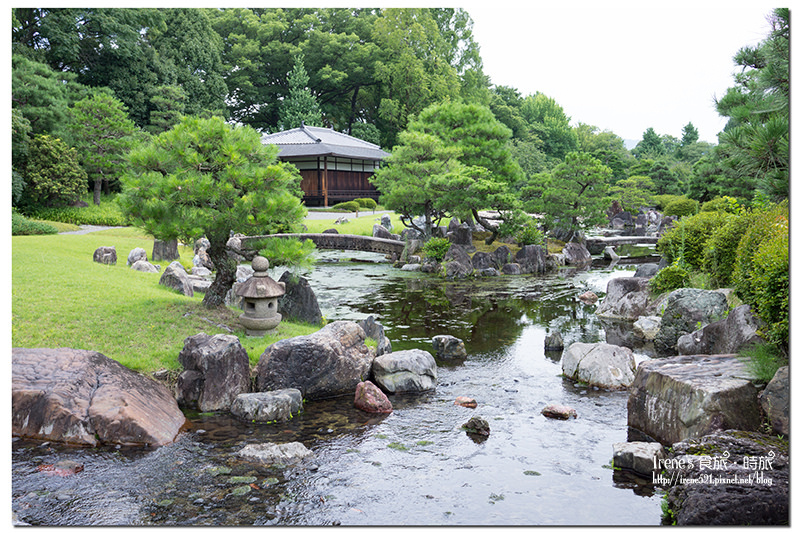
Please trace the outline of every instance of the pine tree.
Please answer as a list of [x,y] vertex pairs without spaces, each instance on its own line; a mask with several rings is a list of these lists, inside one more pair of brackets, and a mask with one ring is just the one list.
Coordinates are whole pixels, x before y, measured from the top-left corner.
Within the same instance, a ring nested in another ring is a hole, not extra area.
[[302,53],[295,56],[293,69],[288,76],[289,94],[283,101],[279,111],[279,120],[281,128],[285,130],[299,127],[303,124],[310,126],[323,126],[322,114],[316,98],[308,87],[309,77],[304,66]]

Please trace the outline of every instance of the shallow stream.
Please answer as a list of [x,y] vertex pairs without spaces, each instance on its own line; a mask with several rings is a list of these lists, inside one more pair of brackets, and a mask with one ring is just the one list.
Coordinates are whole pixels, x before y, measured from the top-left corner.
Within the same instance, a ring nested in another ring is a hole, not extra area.
[[[283,424],[252,425],[223,414],[187,413],[188,427],[175,444],[153,450],[89,449],[15,439],[12,446],[12,508],[20,520],[35,525],[564,525],[659,525],[661,496],[644,480],[627,477],[611,468],[612,444],[627,440],[626,393],[591,390],[561,377],[560,353],[544,352],[544,336],[558,330],[566,343],[606,341],[604,326],[594,315],[595,306],[580,303],[576,296],[589,289],[602,297],[609,278],[632,275],[635,267],[601,268],[542,276],[501,277],[469,282],[447,282],[435,276],[402,272],[385,263],[341,261],[346,255],[331,251],[308,276],[327,320],[360,319],[372,315],[384,326],[395,350],[418,348],[432,351],[431,337],[446,333],[465,340],[467,360],[449,364],[440,361],[437,390],[423,395],[391,397],[395,411],[389,415],[369,415],[352,408],[352,398],[307,403],[304,412]],[[312,462],[301,466],[263,467],[242,461],[233,454],[248,443],[302,441],[314,454]],[[475,440],[459,428],[474,415],[488,420],[492,433],[485,440]],[[575,407],[579,418],[566,421],[547,419],[539,413],[551,402]],[[85,466],[80,473],[61,477],[40,469],[63,460],[73,460]],[[452,400],[461,395],[477,399],[477,409],[455,406]],[[356,258],[375,259],[369,253]]]

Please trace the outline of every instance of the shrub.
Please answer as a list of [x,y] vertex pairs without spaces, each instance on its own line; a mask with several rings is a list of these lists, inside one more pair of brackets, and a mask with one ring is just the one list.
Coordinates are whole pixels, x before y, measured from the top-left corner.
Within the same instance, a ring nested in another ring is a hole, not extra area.
[[116,201],[110,199],[102,202],[99,206],[91,204],[87,207],[65,207],[59,208],[29,207],[24,210],[24,214],[32,218],[56,222],[81,225],[118,226],[126,226],[130,223],[121,212]]
[[698,211],[699,203],[695,200],[684,198],[680,198],[673,200],[665,206],[663,213],[666,216],[675,216],[679,217],[695,215]]
[[344,202],[334,205],[331,209],[335,210],[353,212],[359,212],[360,208],[359,204],[355,201],[348,201]]
[[739,214],[742,209],[737,199],[729,196],[724,196],[722,197],[713,199],[707,202],[703,203],[700,210],[703,212],[712,211],[722,211],[734,214]]
[[30,142],[27,162],[24,173],[25,186],[22,192],[22,204],[38,206],[55,206],[64,205],[77,199],[87,186],[88,180],[86,173],[79,165],[77,152],[60,139],[45,135],[36,135]]
[[703,270],[709,273],[718,287],[726,287],[731,286],[738,245],[753,219],[753,215],[748,213],[732,217],[722,226],[713,231],[706,242],[706,247],[703,258]]
[[745,233],[742,237],[737,248],[736,257],[732,279],[738,296],[746,303],[753,305],[755,301],[752,280],[755,269],[754,259],[762,242],[769,240],[778,234],[787,222],[789,217],[788,202],[786,201],[766,209],[755,211]]
[[788,344],[789,330],[789,239],[788,220],[784,227],[779,230],[775,236],[762,242],[753,260],[754,269],[751,275],[754,306],[757,314],[766,324],[763,331],[767,340],[780,347]]
[[12,210],[12,235],[36,235],[55,234],[59,231],[54,227],[46,223],[27,219],[22,215]]
[[668,204],[675,200],[684,199],[684,196],[668,194],[663,194],[661,195],[652,195],[651,200],[652,204],[659,210],[663,212]]
[[721,212],[714,211],[712,212],[702,212],[678,221],[673,227],[662,235],[657,244],[656,249],[671,263],[678,262],[698,270],[702,267],[707,240],[714,231],[725,224],[733,215]]
[[313,267],[313,261],[311,256],[316,249],[314,242],[310,240],[305,240],[282,238],[261,239],[256,245],[259,250],[259,255],[267,258],[270,263],[270,267],[287,266],[296,268],[301,267],[308,268]]
[[517,233],[516,238],[517,241],[520,246],[531,245],[544,245],[544,234],[534,225],[530,224],[525,226]]
[[361,208],[367,209],[371,209],[374,211],[377,207],[377,203],[374,199],[370,198],[358,198],[354,200]]
[[649,282],[649,287],[652,294],[656,295],[689,286],[690,282],[690,275],[685,269],[677,265],[672,265],[659,270],[657,273]]
[[438,238],[434,237],[427,241],[423,246],[422,250],[426,256],[435,260],[441,262],[449,249],[451,244],[449,240],[445,238]]

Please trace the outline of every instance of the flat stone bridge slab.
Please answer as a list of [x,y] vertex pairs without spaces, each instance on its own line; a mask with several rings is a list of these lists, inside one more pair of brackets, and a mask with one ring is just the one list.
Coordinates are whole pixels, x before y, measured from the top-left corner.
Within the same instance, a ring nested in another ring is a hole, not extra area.
[[318,248],[323,249],[348,250],[371,252],[383,254],[401,254],[405,245],[403,241],[356,235],[325,233],[281,234],[241,237],[242,248],[250,248],[249,243],[270,238],[293,238],[313,241]]
[[592,255],[602,253],[606,246],[638,245],[655,245],[660,238],[656,236],[616,236],[614,237],[586,237],[586,247]]

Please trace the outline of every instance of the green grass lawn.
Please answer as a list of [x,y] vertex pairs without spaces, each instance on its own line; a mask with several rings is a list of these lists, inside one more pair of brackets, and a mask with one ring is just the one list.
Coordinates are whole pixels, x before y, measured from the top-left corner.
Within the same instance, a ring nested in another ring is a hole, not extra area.
[[[308,228],[308,233],[322,233],[324,230],[333,228],[342,234],[362,235],[371,237],[374,224],[380,224],[381,214],[374,214],[370,211],[364,211],[359,213],[357,218],[354,213],[342,213],[349,221],[345,224],[335,224],[335,219],[306,220],[302,223]],[[400,221],[400,215],[394,213],[390,213],[393,228],[392,233],[400,234],[405,227]]]
[[[98,351],[134,370],[147,373],[161,369],[180,370],[178,356],[185,338],[200,332],[210,334],[227,333],[219,324],[233,328],[254,365],[268,346],[281,338],[310,334],[320,328],[315,326],[282,322],[273,335],[262,338],[247,337],[238,322],[239,310],[226,308],[212,311],[202,307],[202,293],[188,298],[157,284],[161,275],[132,271],[126,264],[128,253],[137,246],[152,254],[153,239],[132,227],[79,235],[12,236],[12,347],[45,348],[66,347]],[[100,246],[116,246],[118,260],[114,267],[93,262],[93,251]],[[193,253],[190,247],[181,247],[181,264],[190,266]],[[170,262],[156,262],[164,269]]]

